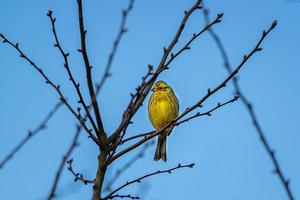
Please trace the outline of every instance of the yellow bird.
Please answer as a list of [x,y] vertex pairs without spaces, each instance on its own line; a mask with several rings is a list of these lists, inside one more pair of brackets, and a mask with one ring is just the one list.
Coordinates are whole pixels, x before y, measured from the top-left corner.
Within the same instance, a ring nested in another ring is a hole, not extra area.
[[[155,129],[159,129],[163,127],[169,123],[178,116],[179,109],[179,105],[178,100],[172,89],[168,84],[163,81],[159,81],[154,85],[153,92],[150,98],[148,105],[148,113],[150,120],[152,124]],[[155,161],[161,159],[166,162],[167,158],[166,153],[166,141],[167,137],[172,131],[173,127],[169,127],[171,128],[166,129],[163,133],[158,136],[157,144],[155,153],[154,158]]]

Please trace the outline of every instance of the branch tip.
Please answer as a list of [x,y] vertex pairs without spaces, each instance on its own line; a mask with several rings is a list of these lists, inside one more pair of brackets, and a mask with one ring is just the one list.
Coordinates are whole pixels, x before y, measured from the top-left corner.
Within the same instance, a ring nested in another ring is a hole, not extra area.
[[47,12],[47,16],[51,17],[51,16],[53,12],[54,11],[50,10]]

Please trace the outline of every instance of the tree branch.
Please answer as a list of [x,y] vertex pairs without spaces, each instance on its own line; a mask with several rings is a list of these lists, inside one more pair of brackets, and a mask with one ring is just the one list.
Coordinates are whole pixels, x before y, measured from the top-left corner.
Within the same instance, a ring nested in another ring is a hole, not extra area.
[[77,0],[78,8],[78,13],[79,23],[81,42],[81,47],[80,51],[82,55],[84,62],[86,71],[86,75],[87,83],[91,100],[91,101],[93,105],[94,114],[95,114],[98,127],[99,131],[97,133],[98,138],[103,144],[102,146],[106,149],[108,149],[107,138],[106,133],[105,133],[99,109],[96,96],[94,90],[93,82],[92,78],[91,71],[92,66],[90,65],[86,47],[86,34],[87,32],[84,27],[83,13],[82,4],[82,0]]
[[233,96],[235,97],[229,100],[224,103],[220,103],[220,102],[213,108],[208,111],[201,113],[202,112],[198,112],[192,116],[178,122],[174,124],[174,126],[178,126],[195,118],[202,116],[211,116],[211,113],[216,110],[226,105],[234,102],[238,100],[239,96]]
[[85,179],[81,173],[76,173],[73,168],[72,163],[73,163],[73,159],[71,159],[67,161],[68,166],[68,170],[70,171],[75,178],[74,177],[74,182],[78,181],[78,180],[85,184],[85,185],[90,184],[96,183],[95,182],[95,180],[91,180]]
[[107,161],[106,163],[107,154],[105,151],[101,151],[98,157],[98,168],[97,170],[95,182],[93,186],[93,200],[102,200],[102,188],[106,172],[107,168]]
[[0,161],[0,169],[2,169],[8,161],[12,159],[15,154],[33,137],[39,133],[41,131],[46,129],[47,128],[47,124],[49,121],[62,105],[62,102],[58,102],[54,107],[46,116],[38,126],[33,130],[29,130],[27,134],[12,150],[7,156],[6,155],[2,161]]
[[190,163],[192,164],[184,165],[178,164],[177,166],[166,170],[159,170],[155,172],[150,173],[140,177],[131,181],[126,182],[126,183],[121,186],[117,188],[105,197],[104,200],[106,199],[110,199],[112,195],[113,195],[117,192],[126,187],[134,183],[140,183],[143,179],[160,174],[166,173],[171,174],[173,170],[174,171],[181,168],[193,168],[195,164],[194,163]]
[[54,45],[60,52],[63,57],[64,61],[64,66],[67,71],[69,78],[69,79],[72,83],[76,91],[79,98],[79,99],[78,103],[82,104],[83,107],[88,117],[88,118],[97,134],[98,131],[97,127],[93,119],[90,114],[88,106],[87,106],[80,90],[80,84],[76,82],[71,72],[69,65],[68,59],[69,53],[65,53],[61,46],[59,41],[58,38],[55,25],[56,20],[57,19],[53,17],[53,13],[50,9],[47,14],[51,22],[52,27],[52,31],[55,39],[55,45]]
[[210,23],[207,24],[202,30],[197,33],[194,33],[191,38],[179,51],[175,53],[171,53],[171,58],[166,63],[164,68],[167,69],[168,67],[174,59],[182,53],[187,50],[190,50],[191,48],[190,46],[194,40],[195,40],[201,35],[207,31],[214,25],[221,22],[221,18],[222,18],[224,14],[223,13],[219,13],[215,19]]
[[[279,179],[283,186],[290,200],[294,200],[296,198],[294,198],[290,188],[289,185],[290,180],[284,177],[279,161],[276,159],[275,154],[275,150],[271,148],[271,146],[266,138],[266,137],[258,120],[255,112],[254,111],[253,106],[242,91],[241,91],[240,87],[238,83],[238,80],[235,76],[233,79],[233,84],[235,91],[236,94],[240,96],[241,100],[242,101],[252,120],[255,129],[262,143],[272,162],[275,169],[275,173],[279,178]],[[232,71],[230,63],[229,58],[226,51],[224,46],[216,32],[212,29],[208,29],[210,34],[214,40],[221,54],[224,61],[224,66],[228,73],[231,73]],[[209,13],[208,9],[204,9],[204,14],[206,22],[207,23],[209,23]]]
[[117,195],[113,195],[107,199],[121,198],[123,199],[124,198],[133,199],[131,200],[139,199],[141,198],[137,196],[127,195],[121,195],[115,194]]

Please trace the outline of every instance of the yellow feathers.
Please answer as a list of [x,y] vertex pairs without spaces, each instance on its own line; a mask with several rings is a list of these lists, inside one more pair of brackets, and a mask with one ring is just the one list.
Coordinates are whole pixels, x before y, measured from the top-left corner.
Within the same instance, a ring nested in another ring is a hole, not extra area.
[[[179,109],[179,105],[178,100],[173,91],[171,87],[166,83],[162,81],[158,81],[155,85],[153,89],[152,88],[153,93],[150,98],[148,106],[148,112],[150,120],[152,124],[155,129],[160,129],[166,125],[178,116]],[[170,133],[172,131],[172,127],[168,129],[163,134],[159,135],[154,160],[162,159],[162,160],[166,161],[166,138]]]

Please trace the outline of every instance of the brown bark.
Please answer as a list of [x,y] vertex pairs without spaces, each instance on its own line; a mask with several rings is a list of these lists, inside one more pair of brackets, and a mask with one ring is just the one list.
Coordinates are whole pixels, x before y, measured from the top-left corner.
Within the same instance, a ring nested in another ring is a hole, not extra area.
[[105,151],[101,151],[98,157],[98,167],[96,175],[96,179],[93,188],[93,200],[99,200],[103,199],[101,197],[102,188],[107,167],[106,161],[107,153]]

